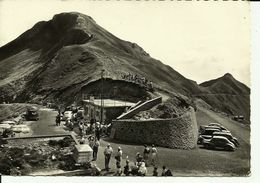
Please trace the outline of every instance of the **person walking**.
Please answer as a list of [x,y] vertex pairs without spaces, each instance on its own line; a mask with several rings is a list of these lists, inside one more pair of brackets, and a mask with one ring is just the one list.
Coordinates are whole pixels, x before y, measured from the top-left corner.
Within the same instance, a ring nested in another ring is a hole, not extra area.
[[144,145],[145,148],[143,153],[143,157],[146,165],[148,165],[148,162],[150,150],[148,146],[146,145]]
[[59,113],[56,117],[56,126],[59,126],[60,124],[60,117]]
[[113,152],[113,150],[111,146],[109,145],[111,144],[108,144],[104,151],[105,159],[105,168],[108,172],[109,168],[110,170],[109,165],[110,159]]
[[100,131],[101,131],[100,127],[100,123],[98,121],[96,124],[95,134],[97,139],[100,140]]
[[97,160],[98,149],[100,145],[99,139],[98,141],[96,138],[94,145],[93,146],[93,161]]
[[155,166],[157,155],[158,157],[158,152],[154,145],[152,145],[151,152],[151,163],[154,167]]
[[115,157],[117,163],[118,161],[119,165],[122,159],[122,156],[123,152],[121,148],[122,147],[118,147],[118,150]]

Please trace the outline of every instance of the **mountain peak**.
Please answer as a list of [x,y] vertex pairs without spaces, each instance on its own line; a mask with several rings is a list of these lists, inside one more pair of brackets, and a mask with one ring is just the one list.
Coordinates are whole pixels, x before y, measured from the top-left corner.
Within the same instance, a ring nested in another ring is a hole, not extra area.
[[77,12],[65,12],[67,13],[62,13],[54,15],[52,19],[53,22],[61,21],[67,23],[84,23],[82,22],[86,23],[87,22],[96,23],[93,18],[87,15]]
[[233,78],[231,79],[235,78],[231,75],[233,74],[227,73],[226,74],[225,73],[223,77],[228,78]]

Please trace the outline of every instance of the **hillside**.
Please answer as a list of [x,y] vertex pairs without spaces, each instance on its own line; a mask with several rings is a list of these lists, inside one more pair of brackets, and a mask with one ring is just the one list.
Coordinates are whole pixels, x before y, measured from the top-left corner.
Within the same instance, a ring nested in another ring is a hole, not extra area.
[[241,115],[245,116],[248,121],[250,118],[250,90],[247,86],[240,82],[235,79],[231,74],[228,73],[223,76],[219,78],[205,82],[200,84],[200,86],[204,88],[204,90],[208,91],[208,93],[202,93],[197,96],[213,106],[219,110],[232,115]]
[[[99,95],[101,88],[101,81],[100,83],[101,72],[104,68],[104,89],[106,97],[123,98],[127,98],[132,101],[138,101],[154,95],[153,91],[148,89],[141,84],[125,78],[126,76],[137,77],[137,80],[142,80],[144,77],[146,81],[151,82],[155,91],[165,95],[192,96],[203,95],[202,98],[211,105],[222,109],[226,111],[222,106],[223,99],[219,96],[212,99],[204,93],[211,93],[218,94],[227,91],[237,92],[238,95],[247,90],[234,82],[226,81],[223,83],[216,81],[210,81],[200,85],[199,86],[196,82],[186,78],[169,66],[151,57],[137,44],[122,40],[118,38],[101,27],[89,16],[74,12],[70,13],[63,13],[55,15],[51,20],[38,22],[30,29],[22,34],[16,39],[0,48],[0,102],[6,101],[13,102],[36,102],[49,101],[67,103],[81,99],[82,94],[92,94]],[[238,106],[249,110],[249,101],[247,97],[243,98],[232,101],[232,105],[228,106],[230,111],[234,111]]]
[[0,48],[0,66],[1,78],[0,85],[2,92],[10,97],[16,94],[17,101],[23,101],[30,100],[36,97],[40,97],[56,93],[57,96],[71,90],[71,87],[78,92],[86,85],[90,82],[99,79],[101,70],[105,69],[105,78],[120,79],[122,75],[130,73],[140,76],[145,77],[159,87],[167,89],[176,92],[184,93],[197,92],[199,91],[195,83],[187,79],[174,70],[170,67],[152,58],[141,48],[137,44],[121,40],[97,25],[91,17],[78,13],[63,13],[54,16],[52,20],[45,22],[39,22],[30,29],[13,41]]

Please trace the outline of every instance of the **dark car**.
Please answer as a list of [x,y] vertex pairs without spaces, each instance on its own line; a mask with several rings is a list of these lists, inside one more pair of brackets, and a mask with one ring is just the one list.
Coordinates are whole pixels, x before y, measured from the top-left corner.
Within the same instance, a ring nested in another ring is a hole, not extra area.
[[205,128],[199,135],[198,139],[197,144],[202,144],[204,139],[211,139],[213,135],[214,132],[220,132],[220,129],[216,128]]
[[39,116],[38,109],[37,107],[31,107],[27,109],[25,116],[26,120],[30,121],[31,120],[35,120],[35,121],[39,120]]
[[234,144],[225,137],[221,136],[214,136],[209,140],[205,140],[204,138],[203,144],[205,148],[210,149],[223,149],[228,151],[232,151],[236,150],[236,148]]
[[238,142],[237,138],[233,137],[231,133],[221,132],[215,132],[214,131],[213,136],[221,136],[225,137],[230,141],[237,147],[239,146],[239,142]]

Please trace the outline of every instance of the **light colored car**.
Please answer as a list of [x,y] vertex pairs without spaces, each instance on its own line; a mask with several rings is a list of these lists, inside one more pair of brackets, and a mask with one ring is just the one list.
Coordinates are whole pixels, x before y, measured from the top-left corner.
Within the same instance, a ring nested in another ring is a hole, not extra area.
[[199,135],[198,139],[197,144],[203,144],[203,140],[206,139],[211,139],[212,137],[214,132],[220,132],[220,129],[218,128],[205,128]]
[[236,150],[236,148],[234,144],[225,137],[221,136],[214,136],[209,140],[204,139],[203,144],[205,148],[210,149],[223,149],[228,151],[232,151]]
[[70,120],[71,119],[73,114],[72,115],[72,111],[65,111],[62,117],[62,120]]

